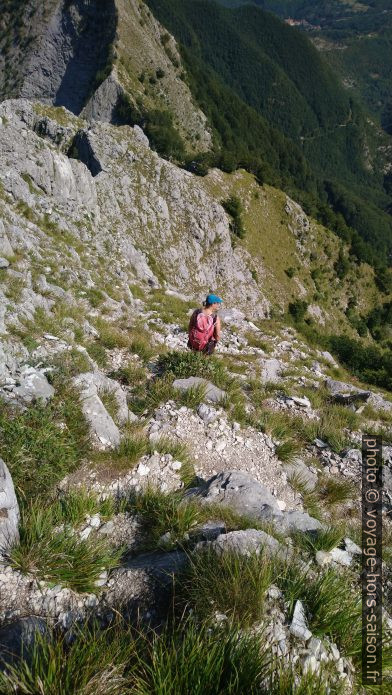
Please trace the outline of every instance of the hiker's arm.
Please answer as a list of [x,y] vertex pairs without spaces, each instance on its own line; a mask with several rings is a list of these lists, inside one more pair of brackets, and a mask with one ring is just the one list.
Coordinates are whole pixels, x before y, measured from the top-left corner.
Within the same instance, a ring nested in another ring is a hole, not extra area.
[[218,316],[216,320],[215,327],[214,336],[216,341],[219,341],[221,336],[221,322],[219,317]]

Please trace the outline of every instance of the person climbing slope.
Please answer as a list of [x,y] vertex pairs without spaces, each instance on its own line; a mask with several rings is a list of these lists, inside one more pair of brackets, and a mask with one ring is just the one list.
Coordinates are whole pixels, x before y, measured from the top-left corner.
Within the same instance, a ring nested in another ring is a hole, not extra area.
[[217,311],[222,303],[222,299],[215,294],[208,294],[203,304],[203,308],[194,310],[189,323],[188,340],[188,349],[210,355],[214,352],[216,345],[220,338],[221,332],[221,326],[220,319],[217,315]]

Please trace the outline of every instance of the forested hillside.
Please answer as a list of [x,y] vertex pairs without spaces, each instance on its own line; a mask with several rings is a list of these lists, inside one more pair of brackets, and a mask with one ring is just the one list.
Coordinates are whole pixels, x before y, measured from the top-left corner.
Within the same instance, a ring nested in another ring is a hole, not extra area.
[[[342,86],[340,81],[304,34],[256,7],[246,6],[231,10],[207,0],[149,0],[148,4],[156,16],[175,36],[180,43],[191,89],[213,127],[215,138],[215,157],[212,161],[228,171],[242,165],[263,179],[284,188],[305,206],[306,210],[334,229],[339,235],[352,242],[352,250],[358,258],[369,261],[377,267],[388,265],[392,250],[392,220],[387,211],[391,204],[389,182],[379,158],[380,136],[369,122],[361,107]],[[205,166],[209,158],[204,156],[202,160]]]
[[290,18],[301,23],[299,27],[309,33],[330,64],[341,74],[345,83],[355,94],[361,98],[374,115],[379,118],[383,127],[390,133],[392,129],[391,105],[392,47],[392,8],[389,0],[370,0],[366,2],[346,2],[340,0],[218,0],[227,7],[237,7],[244,4],[255,4],[284,18]]

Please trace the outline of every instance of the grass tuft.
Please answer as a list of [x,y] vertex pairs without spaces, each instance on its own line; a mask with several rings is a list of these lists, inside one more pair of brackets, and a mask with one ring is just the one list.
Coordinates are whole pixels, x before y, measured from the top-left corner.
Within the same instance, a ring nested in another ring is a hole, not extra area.
[[345,535],[345,528],[342,526],[328,526],[327,528],[321,529],[315,534],[310,534],[299,532],[293,533],[291,536],[296,546],[313,555],[319,550],[328,552],[339,546]]
[[263,617],[264,609],[264,599],[266,591],[272,582],[272,564],[263,554],[259,555],[242,556],[237,553],[226,552],[218,554],[213,550],[207,549],[192,555],[185,571],[178,579],[176,593],[179,608],[183,610],[185,606],[192,609],[199,619],[209,619],[217,612],[225,615],[231,620],[244,627],[259,621]]
[[288,463],[293,463],[298,457],[301,453],[302,449],[301,445],[294,439],[287,439],[275,447],[275,453],[278,458],[283,462]]
[[16,693],[27,695],[95,695],[100,692],[109,695],[126,695],[131,693],[130,681],[128,670],[136,644],[128,628],[119,622],[106,629],[93,625],[83,625],[73,628],[73,637],[72,642],[64,636],[53,634],[49,639],[45,636],[37,636],[31,656],[28,660],[17,662],[0,675],[1,692],[5,695]]
[[348,480],[337,479],[331,476],[329,477],[324,476],[319,480],[317,489],[320,500],[328,507],[332,507],[339,504],[342,504],[355,498],[357,494],[354,484]]
[[121,555],[121,549],[114,549],[110,547],[105,539],[93,537],[86,540],[81,540],[71,527],[65,526],[56,529],[61,521],[59,517],[60,508],[57,503],[50,506],[35,503],[22,510],[19,543],[10,550],[10,564],[24,574],[32,575],[38,579],[55,584],[59,584],[78,592],[98,592],[96,583],[103,571],[107,571],[118,565]]

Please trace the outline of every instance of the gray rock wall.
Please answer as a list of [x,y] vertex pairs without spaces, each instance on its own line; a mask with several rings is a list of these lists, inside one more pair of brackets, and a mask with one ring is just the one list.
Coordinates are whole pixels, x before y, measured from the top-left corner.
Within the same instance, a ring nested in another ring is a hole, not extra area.
[[105,68],[108,58],[110,44],[114,41],[116,30],[116,12],[114,0],[75,0],[71,3],[63,0],[52,15],[50,22],[40,41],[36,42],[34,49],[27,66],[20,96],[64,106],[76,115],[80,113],[97,85],[97,74]]

